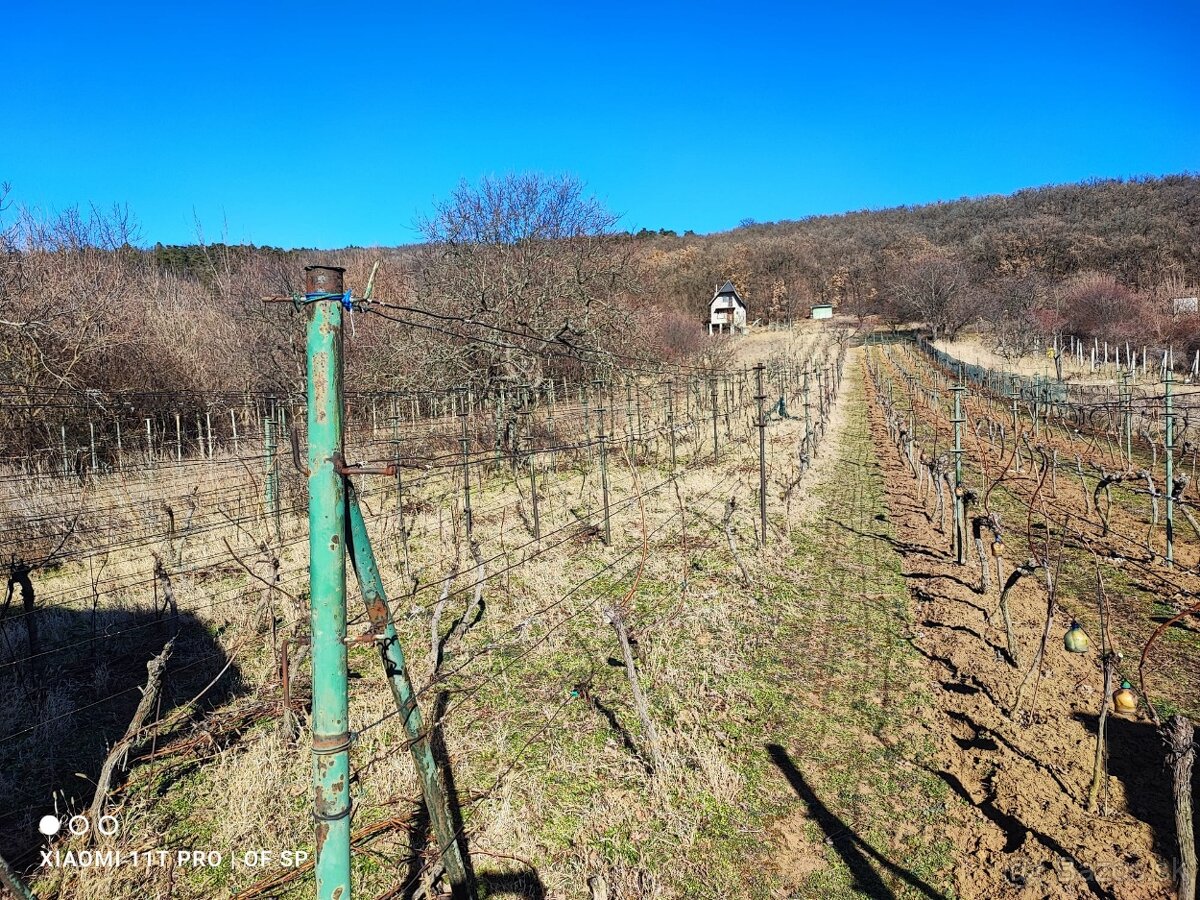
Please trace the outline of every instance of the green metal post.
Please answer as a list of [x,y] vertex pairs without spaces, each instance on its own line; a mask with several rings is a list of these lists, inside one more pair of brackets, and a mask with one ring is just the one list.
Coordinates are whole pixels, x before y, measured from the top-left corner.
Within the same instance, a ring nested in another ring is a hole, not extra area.
[[335,457],[341,456],[343,436],[342,381],[342,268],[306,266],[308,447],[310,608],[312,668],[312,739],[316,841],[316,895],[319,900],[349,900],[351,808],[349,785],[348,669],[346,638],[346,538],[344,479],[337,471]]
[[370,542],[366,526],[353,485],[346,480],[345,488],[351,560],[387,677],[421,784],[432,831],[438,842],[446,872],[457,897],[463,890],[469,894],[468,873],[451,816],[447,796],[416,699],[415,692],[407,671],[405,656],[393,623],[383,583]]
[[1173,381],[1173,372],[1169,365],[1165,373],[1164,386],[1165,466],[1166,510],[1166,558],[1168,567],[1173,566],[1174,496],[1173,471],[1174,427],[1173,397],[1172,393]]
[[21,879],[2,856],[0,856],[0,884],[4,885],[19,900],[38,900],[32,891]]

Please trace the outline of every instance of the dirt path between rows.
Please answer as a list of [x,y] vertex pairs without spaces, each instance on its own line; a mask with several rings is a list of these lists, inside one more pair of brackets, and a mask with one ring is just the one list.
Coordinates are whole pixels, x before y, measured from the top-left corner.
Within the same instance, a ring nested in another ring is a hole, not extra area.
[[[889,516],[916,612],[912,644],[925,657],[935,699],[914,727],[925,729],[936,744],[936,774],[968,805],[968,813],[946,827],[958,850],[956,893],[963,898],[1172,898],[1170,862],[1176,855],[1169,782],[1160,741],[1150,721],[1132,717],[1109,718],[1109,771],[1098,814],[1085,811],[1095,749],[1095,730],[1101,701],[1102,673],[1098,654],[1072,655],[1062,648],[1062,635],[1071,623],[1062,613],[1056,618],[1037,690],[1016,722],[1009,716],[1023,672],[1013,668],[1003,651],[1004,632],[987,621],[999,598],[996,584],[985,596],[979,589],[979,567],[955,565],[948,534],[938,533],[917,493],[917,483],[891,443],[869,378],[865,377],[872,434],[886,478]],[[1010,600],[1023,663],[1028,666],[1041,635],[1046,609],[1045,586],[1026,579],[1011,592]]]

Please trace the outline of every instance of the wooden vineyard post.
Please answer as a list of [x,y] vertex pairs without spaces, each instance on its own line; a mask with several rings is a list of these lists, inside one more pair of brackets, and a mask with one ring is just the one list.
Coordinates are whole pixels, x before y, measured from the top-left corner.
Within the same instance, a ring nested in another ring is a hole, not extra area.
[[962,474],[962,436],[961,431],[963,422],[961,398],[962,392],[966,390],[962,377],[962,370],[960,366],[958,382],[951,388],[954,394],[954,446],[953,450],[955,463],[954,517],[956,562],[960,565],[964,564],[965,558],[963,534],[964,526],[964,494]]
[[465,530],[468,547],[473,537],[473,518],[470,494],[470,469],[468,419],[465,406],[458,411],[461,418],[461,429],[460,442],[463,474],[462,478],[463,482],[464,517]]
[[537,482],[537,450],[531,435],[529,439],[529,451],[528,455],[531,495],[531,501],[535,540],[541,541],[540,514],[540,506]]
[[767,508],[765,450],[765,433],[766,423],[765,418],[763,374],[764,366],[760,362],[755,368],[756,374],[756,397],[758,412],[759,447],[759,476],[760,546],[765,546],[767,537]]
[[265,500],[267,511],[274,518],[276,525],[276,536],[279,536],[278,466],[276,456],[276,430],[273,410],[268,416],[265,422],[265,435],[264,440],[265,448]]
[[1166,516],[1166,560],[1168,567],[1172,567],[1174,560],[1173,546],[1174,542],[1174,489],[1173,482],[1174,418],[1172,389],[1173,385],[1173,370],[1168,367],[1165,374],[1164,387],[1164,423],[1165,433],[1164,438],[1165,468]]
[[584,421],[586,437],[587,458],[590,463],[592,456],[592,438],[591,419],[589,411],[589,392],[585,384],[580,386],[580,397],[582,416]]
[[713,448],[713,455],[714,461],[718,456],[718,413],[716,387],[716,375],[709,375],[710,401],[712,416]]
[[1126,464],[1132,467],[1132,393],[1129,381],[1130,373],[1125,371],[1122,376],[1123,381],[1121,402],[1123,413],[1124,453]]
[[667,426],[670,445],[671,459],[671,470],[673,474],[677,468],[676,447],[676,440],[675,425],[673,407],[673,379],[667,379],[666,386]]
[[608,471],[607,466],[607,455],[606,436],[604,420],[605,407],[601,406],[597,408],[598,416],[598,429],[599,457],[601,472],[603,515],[603,540],[606,545],[611,545],[611,532]]
[[805,460],[811,460],[812,455],[811,436],[811,407],[809,393],[809,370],[806,365],[803,375],[802,389],[804,413],[804,456]]
[[625,442],[627,454],[632,458],[634,454],[633,433],[633,406],[632,381],[630,376],[626,376],[626,395],[625,418]]

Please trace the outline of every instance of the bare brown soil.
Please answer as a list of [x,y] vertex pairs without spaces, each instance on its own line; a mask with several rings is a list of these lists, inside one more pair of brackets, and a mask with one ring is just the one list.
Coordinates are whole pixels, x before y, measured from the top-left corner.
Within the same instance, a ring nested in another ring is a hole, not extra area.
[[[1005,657],[1003,632],[987,622],[999,596],[995,583],[986,597],[978,589],[978,570],[954,564],[947,537],[936,530],[917,494],[917,482],[891,446],[880,408],[871,402],[871,425],[888,481],[888,513],[896,530],[896,543],[917,609],[912,643],[927,660],[935,698],[914,727],[925,730],[937,744],[936,773],[968,805],[969,812],[946,826],[959,851],[955,890],[961,898],[1048,897],[1158,898],[1173,896],[1169,860],[1175,856],[1169,777],[1163,766],[1163,747],[1151,722],[1140,717],[1109,717],[1109,773],[1101,793],[1101,811],[1093,814],[1085,810],[1091,779],[1103,679],[1098,654],[1074,655],[1064,652],[1060,638],[1071,623],[1063,612],[1056,618],[1035,694],[1016,720],[1010,714],[1022,675]],[[1047,606],[1044,586],[1025,579],[1009,595],[1023,661],[1031,659],[1042,631]]]

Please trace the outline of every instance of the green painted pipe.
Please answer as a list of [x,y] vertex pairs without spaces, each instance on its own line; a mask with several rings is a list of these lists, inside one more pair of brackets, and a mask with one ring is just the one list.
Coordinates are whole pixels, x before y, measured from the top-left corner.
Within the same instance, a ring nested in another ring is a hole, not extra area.
[[346,491],[351,559],[397,709],[400,715],[416,770],[419,776],[432,829],[441,849],[443,862],[456,896],[468,890],[468,875],[449,809],[447,798],[407,670],[403,649],[398,639],[388,605],[385,590],[371,546],[369,536],[353,485],[347,482]]
[[[346,632],[345,501],[342,476],[336,469],[335,456],[341,456],[343,437],[342,386],[341,382],[342,308],[339,301],[322,299],[308,302],[307,347],[310,610],[312,655],[312,710],[314,797],[316,828],[316,893],[318,900],[350,900],[350,826],[348,692]],[[310,274],[309,294],[318,277]]]

